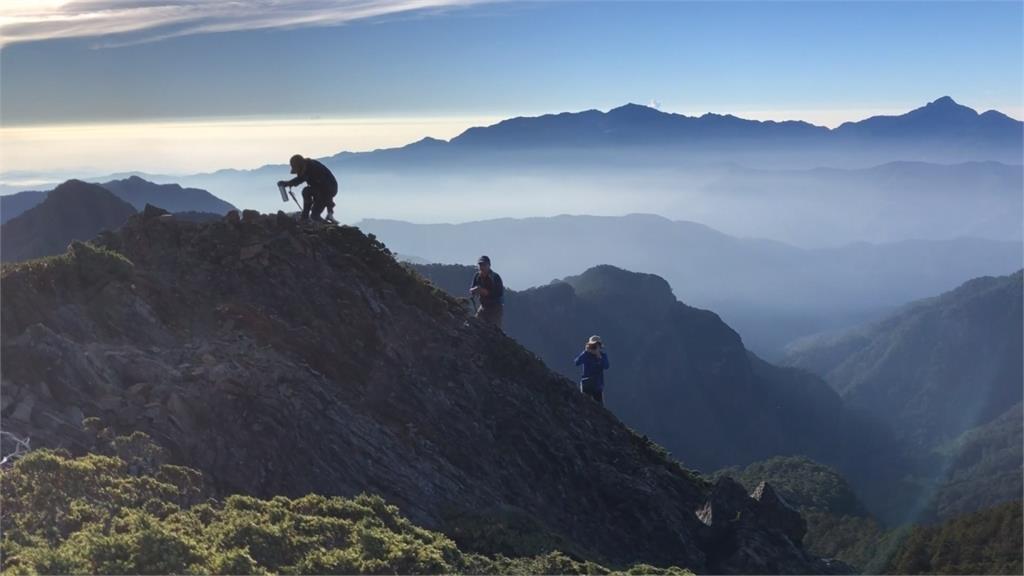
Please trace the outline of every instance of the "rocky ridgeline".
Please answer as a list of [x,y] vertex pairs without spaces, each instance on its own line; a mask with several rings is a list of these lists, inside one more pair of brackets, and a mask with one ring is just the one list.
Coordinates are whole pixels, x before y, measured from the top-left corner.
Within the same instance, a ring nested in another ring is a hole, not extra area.
[[728,478],[713,485],[678,466],[506,336],[466,315],[465,308],[398,264],[382,243],[352,227],[303,228],[285,214],[230,213],[222,220],[205,224],[183,221],[150,206],[117,231],[103,233],[91,243],[74,243],[63,256],[4,267],[2,297],[3,425],[5,430],[32,438],[33,446],[61,446],[80,452],[90,445],[80,422],[93,416],[120,434],[143,430],[169,451],[172,460],[203,470],[220,493],[300,496],[310,492],[349,496],[365,491],[382,495],[417,523],[449,533],[466,550],[523,555],[554,547],[578,556],[620,565],[642,562],[686,567],[699,572],[818,573],[842,569],[806,555],[802,547],[803,521],[765,486],[751,496]]

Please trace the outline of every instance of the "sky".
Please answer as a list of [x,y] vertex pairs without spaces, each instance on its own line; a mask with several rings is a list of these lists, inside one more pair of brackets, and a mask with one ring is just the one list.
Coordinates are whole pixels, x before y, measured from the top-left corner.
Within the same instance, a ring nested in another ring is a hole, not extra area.
[[1020,2],[515,2],[460,0],[263,0],[243,3],[212,0],[3,0],[0,7],[0,170],[6,175],[52,170],[188,172],[280,162],[298,148],[313,156],[399,145],[427,136],[449,138],[465,128],[512,116],[615,107],[631,101],[685,114],[730,113],[754,119],[802,119],[829,126],[882,113],[902,113],[946,94],[978,110],[995,108],[1020,119],[1024,110],[1024,3]]

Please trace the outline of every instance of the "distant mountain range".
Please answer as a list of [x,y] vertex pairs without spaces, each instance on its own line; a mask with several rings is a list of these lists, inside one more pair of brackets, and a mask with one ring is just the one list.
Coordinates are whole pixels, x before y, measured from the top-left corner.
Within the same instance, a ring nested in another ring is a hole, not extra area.
[[[176,184],[157,184],[133,175],[127,178],[108,181],[99,185],[131,205],[137,210],[141,210],[148,204],[160,207],[171,212],[200,212],[222,215],[235,207],[204,190],[193,188],[184,188]],[[8,195],[0,196],[0,222],[5,223],[43,201],[48,192],[29,191]]]
[[945,96],[902,115],[873,117],[831,129],[801,121],[760,121],[710,113],[697,117],[671,113],[632,103],[604,112],[594,110],[511,118],[490,126],[470,128],[448,141],[426,138],[403,147],[359,153],[344,152],[324,159],[327,163],[350,169],[450,169],[460,164],[462,169],[525,166],[613,165],[618,167],[689,166],[702,163],[733,162],[752,168],[866,167],[893,161],[918,161],[940,163],[994,161],[1019,165],[1024,147],[1024,123],[993,110],[980,113]]
[[[911,142],[915,141],[976,146],[1021,146],[1022,123],[995,110],[979,113],[945,96],[902,115],[872,117],[861,121],[847,122],[833,130],[801,121],[760,121],[743,119],[732,115],[707,114],[697,117],[675,114],[636,104],[629,104],[603,112],[596,110],[507,119],[492,126],[471,128],[446,143],[451,147],[484,149],[488,148],[523,149],[635,145],[644,146],[678,146],[715,144],[726,142],[732,145],[770,141],[779,144],[809,143],[828,144]],[[444,141],[428,139],[405,148],[436,151],[444,147]]]
[[[969,236],[1021,241],[1022,130],[1021,122],[991,110],[980,114],[945,97],[903,115],[875,117],[830,129],[801,122],[762,122],[712,114],[692,118],[631,104],[604,112],[594,110],[505,120],[492,126],[474,127],[447,142],[429,138],[403,147],[356,153],[345,152],[321,158],[340,178],[339,216],[348,222],[370,217],[439,222],[581,213],[598,214],[656,213],[674,219],[697,221],[735,235],[770,238],[806,247],[834,246],[857,241],[877,242]],[[137,174],[147,180],[203,189],[239,206],[270,212],[283,208],[273,184],[290,172],[283,162],[250,170],[227,169],[187,176]]]
[[0,224],[4,223],[16,217],[37,205],[43,202],[48,192],[40,191],[24,191],[12,194],[0,196]]
[[173,213],[184,212],[199,212],[222,215],[231,210],[236,209],[233,205],[202,189],[182,187],[176,184],[158,184],[133,175],[126,178],[108,181],[100,185],[127,201],[140,210],[147,204],[159,207]]
[[24,260],[63,253],[72,240],[89,240],[105,229],[116,229],[137,212],[132,206],[114,195],[103,187],[75,180],[71,180],[60,185],[44,197],[42,202],[0,226],[0,260],[7,262]]
[[0,257],[3,261],[17,261],[63,253],[72,240],[90,240],[102,230],[117,228],[131,216],[149,204],[160,207],[166,206],[181,219],[202,222],[217,218],[234,207],[203,190],[184,188],[177,185],[159,185],[134,176],[129,178],[107,182],[101,185],[72,180],[63,183],[50,192],[25,192],[0,198],[0,211],[5,216],[0,231],[3,240]]
[[381,237],[395,253],[442,263],[473,263],[480,254],[489,254],[508,285],[518,288],[537,286],[605,263],[633,271],[657,274],[667,280],[678,297],[692,305],[713,309],[742,334],[747,347],[771,358],[781,355],[783,346],[798,337],[862,323],[906,302],[951,289],[969,278],[991,274],[1007,274],[1019,268],[1024,252],[1020,242],[998,242],[965,238],[945,241],[911,241],[886,244],[854,244],[837,248],[808,250],[772,241],[733,237],[697,223],[677,221],[650,215],[633,215],[622,217],[562,216],[551,218],[503,219],[457,224],[422,225],[382,220],[365,220],[358,226]]

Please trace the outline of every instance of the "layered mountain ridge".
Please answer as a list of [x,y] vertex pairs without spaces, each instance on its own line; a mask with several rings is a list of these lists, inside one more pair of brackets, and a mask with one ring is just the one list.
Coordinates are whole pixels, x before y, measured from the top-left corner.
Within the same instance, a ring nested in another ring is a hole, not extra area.
[[[747,350],[739,334],[712,311],[695,308],[677,300],[667,282],[656,275],[632,272],[605,265],[548,285],[520,291],[506,290],[506,332],[567,378],[579,378],[573,359],[591,334],[602,335],[612,364],[606,377],[605,402],[626,424],[652,437],[689,466],[708,471],[727,466],[745,465],[777,455],[805,455],[839,468],[884,518],[896,522],[914,497],[900,477],[918,464],[907,458],[883,425],[864,411],[850,409],[824,381],[806,371],[771,365]],[[451,294],[465,294],[474,270],[468,266],[435,265],[408,265]]]
[[1021,400],[1022,364],[1024,357],[1022,338],[1022,301],[1024,297],[1024,272],[1009,275],[979,277],[941,295],[910,303],[895,313],[875,323],[833,335],[810,338],[793,345],[784,363],[819,373],[851,403],[867,408],[891,422],[898,433],[922,448],[933,448],[993,419]]
[[119,432],[145,431],[170,452],[172,459],[203,471],[222,492],[298,496],[310,492],[349,496],[365,491],[381,494],[415,521],[474,545],[474,527],[512,518],[524,534],[560,543],[577,555],[623,565],[638,562],[682,566],[696,571],[818,573],[835,569],[802,550],[803,529],[767,487],[750,498],[742,487],[723,479],[713,486],[677,465],[498,331],[467,317],[461,305],[422,282],[399,265],[382,244],[352,228],[300,229],[290,217],[231,213],[223,220],[200,225],[149,207],[117,231],[102,233],[92,244],[76,243],[63,256],[4,267],[2,300],[3,410],[5,429],[44,445],[83,448],[78,422],[94,416]]
[[[122,200],[129,203],[137,210],[141,210],[148,204],[161,207],[171,212],[178,213],[192,212],[222,215],[236,207],[201,189],[185,187],[173,183],[159,184],[144,179],[134,174],[124,178],[113,179],[98,185]],[[50,192],[34,191],[27,191],[0,196],[0,221],[4,224],[43,202]]]
[[63,252],[71,240],[85,240],[93,237],[102,230],[117,228],[136,212],[134,208],[102,187],[77,180],[69,180],[56,188],[43,198],[42,202],[28,209],[18,217],[0,226],[0,261],[15,261],[41,257]]

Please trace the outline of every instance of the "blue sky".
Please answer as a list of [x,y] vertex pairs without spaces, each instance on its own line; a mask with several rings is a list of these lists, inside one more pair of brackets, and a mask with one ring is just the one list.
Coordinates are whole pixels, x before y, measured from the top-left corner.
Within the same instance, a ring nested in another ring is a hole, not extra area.
[[596,108],[606,110],[628,102],[658,105],[662,110],[695,115],[713,111],[757,119],[801,119],[829,126],[878,114],[899,114],[946,94],[978,110],[995,108],[1018,118],[1022,116],[1024,2],[504,2],[493,0],[245,0],[1,0],[0,11],[0,186],[25,186],[66,176],[134,170],[183,173],[275,163],[297,150],[315,156],[401,145],[429,136],[448,139],[470,126],[491,124],[505,117]]
[[970,106],[1019,112],[1022,98],[1022,3],[866,2],[702,3],[537,2],[533,3],[494,3],[395,13],[335,25],[204,33],[138,43],[163,34],[161,27],[95,37],[47,39],[6,45],[0,52],[0,111],[4,125],[268,115],[355,117],[508,115],[611,107],[627,102],[660,102],[664,109],[687,112],[712,111],[905,109],[947,94]]

